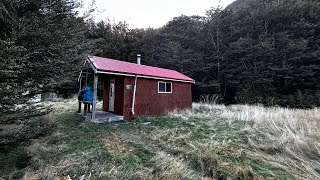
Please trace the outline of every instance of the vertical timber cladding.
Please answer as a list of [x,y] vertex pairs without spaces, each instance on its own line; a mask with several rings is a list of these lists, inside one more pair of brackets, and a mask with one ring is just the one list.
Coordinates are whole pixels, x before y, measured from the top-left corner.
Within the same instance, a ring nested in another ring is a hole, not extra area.
[[106,112],[110,111],[109,110],[109,93],[110,83],[110,79],[106,78],[104,78],[103,84],[104,82],[103,95],[103,105],[102,110]]
[[115,96],[114,109],[114,113],[116,114],[123,115],[124,99],[124,77],[122,76],[116,76],[115,79]]
[[[172,83],[172,93],[158,93],[158,82],[163,80],[150,79],[146,78],[137,78],[137,85],[135,105],[135,115],[156,115],[165,113],[165,112],[177,109],[191,108],[192,104],[191,83],[178,82],[172,81],[165,81]],[[131,112],[132,99],[133,95],[133,89],[129,90],[125,88],[124,99],[124,114],[125,118],[130,116]],[[134,82],[135,78],[133,77],[125,77],[124,86],[129,85],[134,86]]]

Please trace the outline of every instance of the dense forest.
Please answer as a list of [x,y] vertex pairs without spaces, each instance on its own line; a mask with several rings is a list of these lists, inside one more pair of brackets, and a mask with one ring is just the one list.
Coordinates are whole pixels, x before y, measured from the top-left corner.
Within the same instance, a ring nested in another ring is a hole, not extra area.
[[183,16],[175,17],[160,29],[132,29],[125,22],[113,23],[107,21],[95,22],[89,13],[80,18],[75,10],[79,3],[69,0],[1,0],[0,5],[0,45],[1,49],[0,82],[1,110],[7,109],[13,104],[24,100],[39,92],[55,92],[66,95],[76,92],[78,87],[77,82],[78,73],[87,55],[94,55],[134,62],[136,54],[142,54],[142,64],[177,70],[195,79],[196,83],[193,87],[193,97],[196,102],[202,94],[219,94],[222,103],[260,103],[268,105],[277,105],[293,107],[311,107],[320,105],[320,2],[316,0],[238,0],[223,9],[219,7],[208,10],[205,17],[195,16]]

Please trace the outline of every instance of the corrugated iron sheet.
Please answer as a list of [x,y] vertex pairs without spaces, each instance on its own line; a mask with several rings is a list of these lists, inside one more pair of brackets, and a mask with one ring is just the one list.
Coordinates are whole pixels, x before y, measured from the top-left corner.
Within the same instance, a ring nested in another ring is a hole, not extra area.
[[174,70],[172,70],[160,68],[149,66],[144,65],[140,65],[123,61],[106,58],[99,57],[95,56],[90,56],[89,58],[90,60],[97,70],[101,71],[126,74],[134,75],[138,75],[150,77],[162,78],[178,80],[194,82],[194,80],[193,79],[178,72]]

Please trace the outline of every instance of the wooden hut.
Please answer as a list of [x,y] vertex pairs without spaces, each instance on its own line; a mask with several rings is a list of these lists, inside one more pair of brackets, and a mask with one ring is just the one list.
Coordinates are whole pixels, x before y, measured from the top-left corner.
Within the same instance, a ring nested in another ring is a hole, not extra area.
[[94,75],[94,82],[93,91],[94,93],[92,113],[91,119],[95,119],[95,109],[98,79],[103,82],[103,111],[110,112],[121,115],[126,119],[134,118],[139,115],[158,115],[176,109],[180,109],[191,108],[192,102],[191,84],[195,83],[193,79],[173,70],[166,69],[143,65],[140,64],[140,57],[138,54],[137,64],[106,58],[94,56],[88,56],[87,61]]

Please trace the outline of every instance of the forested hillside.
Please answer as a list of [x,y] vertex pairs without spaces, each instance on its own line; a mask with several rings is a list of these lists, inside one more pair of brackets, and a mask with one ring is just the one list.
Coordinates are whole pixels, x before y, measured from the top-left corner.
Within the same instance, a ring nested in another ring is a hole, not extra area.
[[136,54],[142,54],[142,63],[149,65],[177,70],[195,79],[196,83],[193,88],[194,101],[198,99],[201,94],[220,94],[223,103],[261,103],[269,105],[278,105],[294,107],[310,107],[320,105],[320,20],[320,2],[316,0],[238,0],[225,9],[208,9],[206,17],[192,16],[183,16],[175,17],[163,27],[156,29],[131,29],[125,22],[113,23],[106,21],[96,23],[89,17],[78,17],[74,9],[78,5],[74,2],[63,0],[34,0],[14,1],[5,0],[0,2],[1,54],[1,103],[7,104],[24,97],[22,93],[29,91],[29,96],[40,91],[52,91],[65,94],[72,93],[76,90],[76,79],[83,60],[88,55],[95,55],[134,62]]

